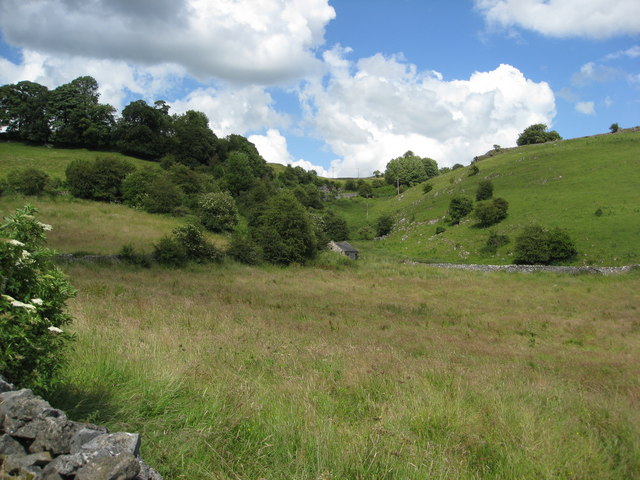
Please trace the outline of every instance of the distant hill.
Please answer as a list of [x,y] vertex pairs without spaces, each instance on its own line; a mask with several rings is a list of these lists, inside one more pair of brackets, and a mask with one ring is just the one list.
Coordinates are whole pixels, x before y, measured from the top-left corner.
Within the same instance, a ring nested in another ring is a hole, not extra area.
[[[512,262],[513,241],[524,226],[536,222],[548,227],[565,228],[574,239],[580,255],[573,263],[618,265],[640,263],[640,132],[632,129],[623,132],[508,149],[476,162],[480,173],[469,177],[470,167],[461,168],[430,180],[433,190],[423,195],[423,185],[418,185],[397,196],[381,199],[345,199],[334,202],[331,208],[346,217],[353,233],[368,223],[372,225],[381,214],[393,214],[395,221],[394,231],[381,241],[356,242],[359,246],[387,255],[430,261],[507,264]],[[509,202],[508,218],[491,228],[478,228],[473,217],[466,217],[459,225],[451,226],[445,221],[450,200],[455,195],[466,195],[475,200],[478,183],[487,178],[494,184],[494,198],[501,197]],[[500,248],[495,255],[480,253],[491,231],[510,237],[512,242]],[[435,234],[438,225],[446,229],[445,233]]]

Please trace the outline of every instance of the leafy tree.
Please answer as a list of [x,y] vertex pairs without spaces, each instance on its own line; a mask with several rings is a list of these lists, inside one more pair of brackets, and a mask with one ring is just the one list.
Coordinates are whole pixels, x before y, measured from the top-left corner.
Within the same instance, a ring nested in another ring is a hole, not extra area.
[[25,195],[38,195],[42,193],[50,180],[49,176],[44,172],[38,169],[32,168],[28,168],[26,169],[16,170],[10,171],[7,178],[7,182],[10,187],[16,191]]
[[362,197],[369,198],[373,196],[373,190],[371,184],[370,184],[366,182],[362,182],[358,187],[358,195]]
[[619,128],[619,127],[618,123],[613,123],[609,128],[609,129],[611,133],[615,133],[618,132]]
[[131,171],[123,180],[120,187],[121,191],[122,199],[129,206],[137,208],[143,208],[145,199],[148,194],[150,183],[161,173],[156,169],[148,167],[143,169]]
[[115,122],[113,115],[116,109],[109,105],[99,104],[98,82],[91,76],[78,77],[68,84],[62,85],[51,92],[48,106],[52,131],[50,138],[54,143],[65,146],[78,146],[90,148],[102,148],[110,145],[112,132]]
[[173,143],[173,119],[168,115],[169,108],[163,101],[156,101],[153,107],[149,105],[143,100],[136,100],[127,105],[123,110],[114,132],[115,142],[119,150],[125,154],[147,159],[157,159],[174,150]]
[[206,229],[215,232],[232,231],[239,222],[237,206],[232,196],[227,192],[204,193],[200,198],[198,204],[199,214],[200,220]]
[[262,250],[266,261],[277,264],[303,263],[315,256],[317,248],[317,242],[314,232],[312,223],[306,210],[290,192],[284,191],[269,199],[262,215],[258,218],[255,226],[251,228],[251,234],[253,239]]
[[459,169],[464,167],[465,166],[459,163],[455,163],[451,168],[452,171],[455,170]]
[[0,127],[4,127],[9,137],[28,142],[43,143],[47,141],[50,133],[47,108],[50,93],[47,87],[33,82],[22,81],[15,84],[0,86]]
[[479,172],[479,168],[475,163],[470,166],[470,167],[468,175],[469,177],[477,175]]
[[121,186],[124,178],[136,168],[126,160],[108,156],[98,156],[94,161],[82,160],[75,160],[68,165],[66,171],[66,181],[72,195],[81,198],[109,201],[120,200],[122,196]]
[[392,231],[394,224],[394,218],[390,215],[382,215],[377,219],[376,226],[376,230],[377,236],[384,236],[388,234]]
[[390,184],[398,184],[411,186],[422,182],[438,174],[437,162],[429,158],[422,158],[416,155],[411,151],[407,151],[403,156],[393,159],[387,164],[385,172],[385,180]]
[[534,124],[526,128],[520,135],[517,140],[517,145],[519,146],[549,142],[550,141],[561,140],[562,138],[555,130],[547,131],[547,125],[541,123],[539,124]]
[[430,192],[433,189],[433,185],[429,183],[425,183],[423,186],[423,193],[426,194]]
[[64,329],[73,320],[66,310],[66,301],[76,293],[63,274],[53,261],[53,252],[45,247],[45,232],[52,228],[34,219],[37,210],[31,206],[25,206],[3,220],[0,228],[0,374],[10,382],[19,383],[22,388],[30,388],[39,393],[45,392],[52,387],[61,368],[65,364],[64,351],[73,336]]
[[515,243],[514,258],[514,263],[519,264],[549,264],[572,259],[577,253],[574,242],[569,236],[567,232],[559,228],[548,230],[541,226],[535,224],[526,227],[516,239]]
[[177,162],[190,166],[205,165],[211,165],[215,155],[218,139],[208,126],[208,118],[204,113],[190,110],[184,114],[174,117],[173,124],[175,144],[174,149],[174,155]]
[[163,173],[153,177],[146,187],[146,191],[142,202],[145,210],[150,213],[171,213],[182,204],[182,193],[178,186],[173,183],[169,175]]
[[153,257],[159,263],[166,266],[177,268],[184,266],[190,261],[198,263],[220,262],[223,258],[223,254],[214,245],[207,241],[199,227],[193,224],[187,224],[173,230],[171,236],[165,236],[158,243],[154,245]]
[[461,219],[468,215],[473,209],[473,203],[471,199],[465,196],[459,195],[453,197],[450,202],[449,207],[449,215],[451,219],[451,224],[455,225],[459,223]]
[[238,196],[241,192],[249,190],[254,185],[254,177],[249,158],[246,153],[238,151],[232,151],[229,156],[224,165],[225,171],[223,179],[223,183],[227,190],[234,196]]
[[349,229],[346,220],[331,210],[329,210],[323,215],[324,231],[328,239],[336,241],[349,240]]
[[[272,170],[268,167],[266,162],[259,153],[255,145],[242,135],[232,134],[225,138],[223,144],[226,151],[230,153],[235,151],[246,154],[249,165],[252,172],[252,176],[256,178],[267,177],[272,176]],[[307,177],[308,181],[301,181],[297,183],[309,183],[316,172],[307,172],[300,167],[295,167],[297,176]]]
[[256,243],[246,234],[234,233],[231,238],[229,246],[226,252],[226,254],[238,262],[249,265],[257,265],[262,261],[260,249]]
[[476,193],[476,200],[481,201],[489,199],[493,196],[493,192],[494,188],[491,180],[481,180],[478,185]]
[[474,211],[474,215],[478,218],[480,226],[485,227],[496,224],[506,218],[508,207],[508,202],[501,198],[497,198],[490,202],[484,202],[477,204]]

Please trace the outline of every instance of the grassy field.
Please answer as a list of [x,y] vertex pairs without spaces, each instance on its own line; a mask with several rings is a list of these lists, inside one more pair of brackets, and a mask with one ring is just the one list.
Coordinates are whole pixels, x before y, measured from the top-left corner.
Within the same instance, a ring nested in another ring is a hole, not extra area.
[[458,272],[372,260],[349,267],[330,261],[304,268],[244,267],[232,263],[174,271],[155,268],[147,270],[121,266],[74,265],[64,266],[80,293],[70,306],[78,339],[62,384],[52,402],[69,410],[74,418],[103,423],[113,430],[141,431],[144,458],[167,478],[202,479],[625,479],[640,478],[640,337],[638,272],[612,277]]
[[[346,217],[353,232],[367,223],[373,223],[382,214],[394,214],[396,219],[395,231],[382,242],[361,245],[387,254],[431,261],[508,264],[512,261],[513,241],[524,226],[536,222],[548,227],[560,227],[566,229],[575,241],[579,254],[574,264],[617,265],[640,263],[638,240],[640,236],[640,131],[569,140],[555,143],[528,146],[510,150],[477,163],[481,172],[469,178],[469,166],[430,180],[434,190],[425,195],[421,185],[408,190],[398,197],[370,200],[367,213],[366,199],[340,200],[331,205],[336,211]],[[444,222],[452,195],[461,194],[474,199],[478,184],[482,179],[490,179],[494,185],[494,197],[502,197],[509,202],[508,218],[492,228],[478,228],[473,217],[466,218],[458,226],[450,226]],[[495,256],[480,253],[490,230],[510,236],[511,243],[501,248]],[[435,236],[436,226],[444,226],[447,232]],[[599,208],[602,212],[601,217],[594,214]]]

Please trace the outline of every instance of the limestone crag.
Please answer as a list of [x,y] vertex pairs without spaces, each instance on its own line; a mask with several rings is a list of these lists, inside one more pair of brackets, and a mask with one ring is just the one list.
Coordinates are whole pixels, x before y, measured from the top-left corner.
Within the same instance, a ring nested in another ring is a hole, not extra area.
[[63,411],[53,408],[50,404],[27,389],[16,390],[0,376],[0,480],[17,479],[68,480],[162,480],[161,476],[140,458],[140,434],[123,432],[111,433],[104,427],[69,420]]

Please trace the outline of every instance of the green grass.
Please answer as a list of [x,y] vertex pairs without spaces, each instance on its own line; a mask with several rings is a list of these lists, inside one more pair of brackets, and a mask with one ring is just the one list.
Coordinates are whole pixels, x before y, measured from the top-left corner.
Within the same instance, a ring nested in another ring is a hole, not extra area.
[[[468,178],[468,166],[430,180],[435,188],[424,196],[421,185],[408,190],[399,197],[372,200],[369,204],[369,224],[382,214],[394,213],[398,221],[394,233],[375,245],[376,250],[385,250],[387,254],[424,260],[478,263],[511,263],[514,239],[524,226],[536,222],[548,227],[558,226],[567,230],[576,243],[579,255],[574,264],[618,265],[640,263],[640,251],[636,246],[640,235],[640,131],[578,139],[514,149],[479,162],[480,173]],[[474,218],[466,218],[457,226],[449,226],[444,222],[451,196],[464,193],[474,200],[478,182],[488,178],[494,183],[494,197],[504,197],[509,203],[509,218],[489,229],[476,228]],[[332,207],[346,218],[353,233],[367,222],[364,199],[336,201]],[[480,251],[491,229],[511,237],[511,243],[499,250],[496,256],[483,255]],[[447,231],[436,237],[435,230],[438,225],[446,226]],[[602,209],[602,216],[594,215],[597,209]]]
[[78,337],[63,383],[52,402],[76,418],[105,424],[112,430],[141,431],[144,458],[167,478],[210,479],[262,478],[277,479],[542,479],[627,479],[640,477],[640,368],[636,358],[640,347],[637,298],[640,276],[636,273],[612,277],[456,272],[379,260],[348,266],[322,262],[312,268],[252,268],[231,264],[174,271],[156,268],[140,270],[123,266],[73,265],[65,267],[80,293],[70,304]]
[[28,168],[36,168],[44,171],[53,178],[64,179],[66,166],[73,160],[93,160],[99,155],[107,155],[128,160],[139,168],[146,166],[158,167],[158,163],[138,159],[113,152],[100,152],[83,149],[66,149],[31,146],[16,142],[0,142],[0,178],[6,178],[7,173],[13,170]]

